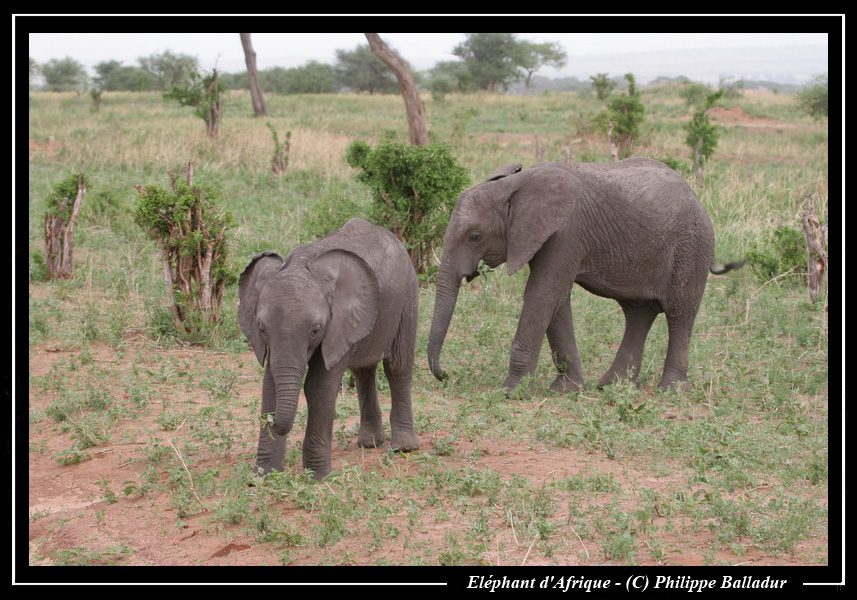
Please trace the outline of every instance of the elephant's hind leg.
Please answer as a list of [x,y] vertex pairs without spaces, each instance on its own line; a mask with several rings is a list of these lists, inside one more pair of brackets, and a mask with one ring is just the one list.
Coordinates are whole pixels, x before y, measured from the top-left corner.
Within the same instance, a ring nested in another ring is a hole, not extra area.
[[623,379],[629,379],[635,382],[641,368],[644,345],[649,331],[656,317],[660,311],[658,306],[649,303],[643,304],[624,301],[619,301],[625,316],[625,331],[619,348],[613,362],[610,367],[599,380],[599,386],[609,385]]
[[391,430],[391,447],[396,450],[406,452],[418,450],[420,446],[420,440],[413,428],[413,415],[411,391],[413,372],[416,337],[416,300],[414,297],[412,311],[401,321],[398,332],[392,344],[389,355],[383,362],[384,370],[391,392],[390,426]]
[[665,389],[675,387],[686,389],[691,386],[687,383],[688,375],[688,359],[690,339],[695,318],[695,311],[690,314],[676,314],[666,313],[668,325],[668,348],[662,376],[658,388]]
[[376,375],[377,364],[370,367],[353,370],[360,407],[360,426],[358,434],[358,446],[367,447],[373,448],[383,445],[385,437],[382,414],[377,395]]

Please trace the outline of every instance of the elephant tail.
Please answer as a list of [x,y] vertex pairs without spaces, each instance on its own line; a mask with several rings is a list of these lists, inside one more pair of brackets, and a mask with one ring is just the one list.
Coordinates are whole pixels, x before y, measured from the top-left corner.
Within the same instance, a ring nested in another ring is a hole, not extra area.
[[709,268],[710,272],[713,274],[719,275],[724,274],[732,270],[740,268],[746,263],[746,260],[742,260],[740,261],[730,262],[725,264],[723,268],[719,269],[713,266]]

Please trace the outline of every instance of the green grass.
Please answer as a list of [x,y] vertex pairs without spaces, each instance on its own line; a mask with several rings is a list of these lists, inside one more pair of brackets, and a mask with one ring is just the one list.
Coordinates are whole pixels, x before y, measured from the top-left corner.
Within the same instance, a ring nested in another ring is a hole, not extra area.
[[[356,396],[348,387],[337,406],[334,445],[343,449],[344,463],[321,486],[300,472],[300,434],[290,437],[286,472],[261,481],[251,472],[262,374],[236,324],[237,289],[226,289],[222,323],[205,345],[189,347],[164,326],[160,307],[163,282],[156,248],[130,220],[137,184],[166,183],[167,171],[194,159],[197,175],[223,184],[226,207],[235,216],[229,259],[236,272],[259,250],[287,252],[301,240],[311,206],[341,197],[364,203],[369,194],[343,161],[344,148],[353,139],[407,134],[400,97],[354,96],[266,96],[271,121],[279,131],[293,130],[291,170],[278,180],[269,175],[272,144],[265,120],[254,119],[247,94],[230,94],[219,141],[207,141],[201,120],[154,94],[105,94],[99,113],[85,95],[31,94],[29,138],[61,141],[60,154],[29,160],[29,355],[60,351],[50,368],[30,377],[30,431],[52,431],[51,444],[31,441],[30,452],[75,469],[106,447],[132,446],[133,477],[101,478],[98,492],[111,507],[135,500],[167,505],[178,527],[190,519],[211,535],[246,537],[270,550],[270,564],[488,565],[493,564],[676,564],[704,555],[709,564],[736,563],[754,548],[775,556],[798,555],[806,563],[826,562],[826,550],[800,547],[826,532],[828,464],[827,301],[812,305],[798,276],[762,281],[748,268],[710,279],[691,345],[691,392],[655,392],[666,348],[666,321],[657,319],[647,345],[639,388],[623,384],[598,390],[596,380],[609,364],[622,335],[621,311],[615,303],[574,289],[572,301],[587,390],[554,397],[545,392],[554,375],[546,346],[530,391],[507,398],[500,392],[528,270],[508,278],[501,267],[463,288],[442,356],[450,380],[437,383],[428,371],[425,351],[433,304],[432,283],[421,289],[414,395],[415,424],[425,448],[408,456],[380,449],[362,462],[353,441],[358,414]],[[737,259],[779,226],[801,227],[797,216],[807,192],[827,214],[827,130],[792,112],[782,95],[757,93],[729,102],[751,116],[779,119],[778,128],[728,128],[697,191],[715,223],[718,262]],[[457,157],[477,182],[504,162],[535,163],[534,136],[546,147],[545,159],[561,161],[570,140],[573,155],[609,160],[603,136],[591,134],[586,122],[599,108],[595,100],[570,93],[528,97],[451,95],[441,102],[425,99],[432,137],[451,140]],[[45,199],[54,185],[83,162],[91,184],[75,234],[75,278],[47,283],[41,262]],[[674,88],[644,91],[649,119],[639,142],[649,155],[688,159],[679,120],[686,113]],[[134,549],[84,541],[37,556],[42,564],[120,564]],[[521,459],[569,457],[552,472],[532,478]],[[302,405],[295,427],[300,432],[307,416]],[[504,457],[516,470],[504,471]]]

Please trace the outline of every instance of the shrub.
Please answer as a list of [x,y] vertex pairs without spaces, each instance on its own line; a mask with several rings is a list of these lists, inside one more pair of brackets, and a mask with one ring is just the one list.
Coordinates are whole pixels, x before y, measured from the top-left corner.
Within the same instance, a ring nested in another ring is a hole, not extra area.
[[767,281],[792,270],[796,273],[806,273],[806,249],[805,240],[800,230],[786,226],[782,226],[773,230],[765,241],[761,244],[753,244],[753,248],[747,254],[747,261],[762,280]]
[[350,167],[362,170],[357,178],[371,187],[374,194],[369,220],[387,227],[401,240],[407,249],[418,275],[428,274],[432,266],[433,251],[442,241],[450,213],[460,193],[470,182],[465,169],[457,164],[447,145],[438,143],[418,146],[387,140],[381,141],[373,150],[366,142],[357,140],[346,149],[346,160]]
[[235,281],[235,275],[227,265],[226,259],[228,252],[226,233],[232,222],[231,214],[220,209],[216,203],[220,191],[208,185],[193,185],[192,162],[187,166],[187,181],[180,180],[175,173],[170,173],[171,185],[169,190],[156,185],[137,186],[139,197],[135,210],[134,220],[159,246],[164,267],[167,304],[172,312],[176,328],[183,333],[202,333],[209,325],[218,325],[220,318],[220,306],[225,285]]

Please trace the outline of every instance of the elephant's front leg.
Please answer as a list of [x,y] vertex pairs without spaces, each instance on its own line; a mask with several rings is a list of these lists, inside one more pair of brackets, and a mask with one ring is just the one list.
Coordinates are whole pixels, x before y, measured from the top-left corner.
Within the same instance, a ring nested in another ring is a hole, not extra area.
[[509,392],[518,387],[524,378],[535,373],[544,339],[549,326],[553,320],[561,298],[568,300],[568,296],[551,283],[548,278],[540,276],[540,272],[534,269],[531,261],[531,274],[526,286],[522,311],[515,337],[510,352],[509,373],[502,386]]
[[583,379],[581,365],[581,360],[575,337],[572,314],[570,306],[570,292],[559,303],[547,331],[547,335],[554,361],[559,374],[550,387],[551,391],[562,393],[582,390],[583,386]]
[[284,461],[286,446],[286,435],[278,435],[268,423],[266,416],[275,412],[275,391],[273,377],[268,366],[266,366],[263,382],[261,415],[262,419],[259,434],[256,461],[257,467],[267,474],[273,470],[284,471]]
[[377,365],[371,367],[353,370],[360,407],[360,426],[358,436],[358,446],[373,448],[383,445],[385,439],[382,412],[378,401],[376,379]]
[[345,368],[339,365],[327,370],[320,352],[316,352],[309,363],[304,388],[308,408],[306,432],[302,449],[303,467],[313,471],[315,479],[322,480],[331,470],[331,450],[336,399],[341,383]]

